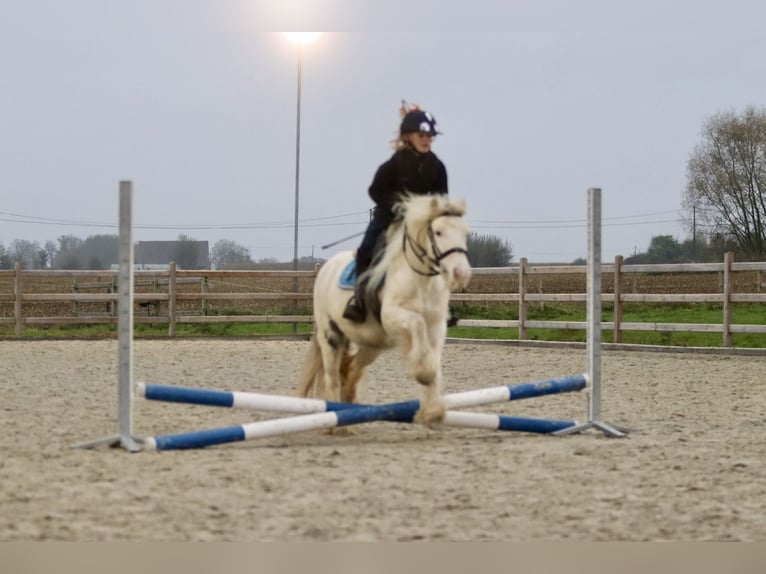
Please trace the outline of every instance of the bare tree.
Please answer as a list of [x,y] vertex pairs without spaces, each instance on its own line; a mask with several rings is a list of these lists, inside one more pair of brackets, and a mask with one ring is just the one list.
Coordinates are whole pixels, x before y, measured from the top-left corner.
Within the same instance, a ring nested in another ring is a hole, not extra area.
[[85,265],[79,254],[81,248],[84,243],[82,239],[73,235],[63,235],[58,238],[58,248],[51,262],[51,266],[55,269],[83,269]]
[[10,255],[3,245],[4,244],[0,243],[0,269],[9,269],[12,267],[12,263]]
[[38,242],[19,239],[14,239],[11,243],[8,251],[12,261],[17,261],[21,262],[22,266],[27,269],[36,269],[40,268],[40,261],[39,254],[41,250],[40,246]]
[[731,112],[717,114],[707,120],[702,129],[702,142],[696,146],[687,164],[687,181],[684,197],[684,207],[711,234],[720,234],[732,237],[748,258],[759,259],[766,257],[766,109],[749,107],[741,115]]
[[83,242],[78,252],[81,260],[87,265],[87,269],[95,270],[100,269],[109,269],[111,265],[118,263],[118,251],[119,239],[117,235],[111,235],[103,234],[88,236]]
[[214,244],[211,251],[211,264],[214,269],[222,269],[228,266],[237,265],[248,264],[252,262],[249,252],[246,247],[242,246],[231,240],[221,239]]
[[180,234],[177,239],[177,244],[174,250],[173,257],[176,264],[182,269],[192,269],[199,266],[197,265],[198,253],[198,242],[193,238],[184,234]]
[[493,235],[481,235],[471,232],[467,238],[467,246],[469,255],[469,259],[472,267],[501,267],[508,266],[513,260],[513,249],[511,243]]

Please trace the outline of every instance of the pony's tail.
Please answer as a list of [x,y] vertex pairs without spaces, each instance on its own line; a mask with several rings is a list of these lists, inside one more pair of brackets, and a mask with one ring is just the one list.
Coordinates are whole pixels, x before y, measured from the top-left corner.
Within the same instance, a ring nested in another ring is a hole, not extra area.
[[316,339],[316,335],[313,335],[310,340],[310,344],[309,349],[305,357],[304,362],[296,391],[296,395],[302,397],[308,397],[315,386],[317,380],[323,376],[323,364],[319,345]]

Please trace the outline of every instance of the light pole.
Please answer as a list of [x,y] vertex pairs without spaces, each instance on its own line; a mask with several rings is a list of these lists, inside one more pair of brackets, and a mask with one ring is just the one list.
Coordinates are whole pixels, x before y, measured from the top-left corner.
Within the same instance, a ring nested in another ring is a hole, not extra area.
[[[320,34],[320,32],[285,32],[284,34],[288,41],[297,45],[297,94],[296,117],[296,143],[295,166],[294,223],[293,254],[293,269],[296,274],[293,280],[293,292],[298,293],[298,279],[297,275],[298,265],[299,193],[300,185],[300,138],[301,116],[301,98],[302,60],[303,46],[315,40]],[[297,334],[297,324],[293,324],[293,333]],[[294,312],[296,303],[294,300],[292,307]]]

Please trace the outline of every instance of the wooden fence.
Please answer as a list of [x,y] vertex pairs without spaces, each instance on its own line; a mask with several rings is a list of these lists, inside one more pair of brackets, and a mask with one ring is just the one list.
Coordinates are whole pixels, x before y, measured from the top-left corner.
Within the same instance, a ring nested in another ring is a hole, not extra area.
[[[721,332],[723,346],[732,346],[732,333],[766,333],[766,325],[736,324],[732,322],[732,305],[738,303],[766,303],[766,262],[735,262],[729,252],[722,263],[655,264],[624,265],[621,255],[611,264],[602,264],[602,281],[612,289],[602,289],[602,303],[614,304],[614,321],[602,323],[602,329],[614,331],[614,343],[621,343],[624,331]],[[136,271],[134,279],[135,323],[167,324],[169,337],[175,336],[176,325],[183,323],[310,323],[311,288],[317,271],[213,270],[179,270],[171,263],[169,270]],[[22,336],[25,326],[117,324],[117,271],[83,271],[23,270],[18,263],[14,270],[0,270],[0,325],[14,325],[16,336]],[[468,292],[452,294],[454,302],[501,302],[518,305],[518,320],[461,320],[461,326],[517,328],[519,340],[527,339],[527,329],[586,329],[586,321],[544,321],[527,319],[528,304],[554,302],[586,302],[586,292],[545,292],[539,280],[537,292],[531,287],[536,277],[570,275],[585,277],[586,267],[582,265],[530,265],[524,257],[519,264],[510,267],[474,269],[474,276],[513,277],[518,289],[514,291],[487,293]],[[723,308],[721,323],[711,324],[687,323],[638,323],[622,321],[624,303],[707,303],[720,303]],[[629,293],[630,277],[651,274],[686,274],[714,274],[719,278],[717,292],[695,293]],[[276,306],[290,305],[286,312],[226,313],[220,310],[222,304],[236,306],[255,302]],[[35,316],[26,308],[43,303],[68,305],[68,312],[59,312],[46,316]],[[734,275],[749,272],[755,279],[749,288],[734,290]],[[210,288],[211,284],[224,284],[228,280],[239,286],[239,291],[223,292]],[[92,311],[93,304],[104,306],[101,311]],[[295,312],[299,304],[304,305],[304,313]],[[63,292],[62,285],[68,285],[69,292]]]
[[[752,262],[734,263],[733,253],[727,253],[723,263],[651,264],[623,265],[623,256],[617,256],[613,264],[602,264],[602,282],[608,274],[612,275],[612,291],[606,293],[602,286],[601,302],[614,304],[614,321],[601,323],[602,330],[613,330],[615,343],[622,343],[624,331],[687,332],[721,332],[723,346],[732,347],[732,333],[749,333],[766,334],[766,325],[736,324],[732,322],[732,303],[766,303],[766,284],[764,280],[766,262]],[[528,287],[530,280],[537,275],[574,274],[585,274],[586,266],[527,266],[527,260],[522,258],[518,267],[510,268],[487,268],[473,270],[477,275],[498,274],[512,272],[518,275],[518,292],[503,294],[453,294],[452,301],[500,301],[518,304],[518,320],[496,321],[460,320],[461,326],[472,326],[517,328],[519,341],[527,338],[527,329],[535,328],[552,329],[586,329],[587,322],[527,320],[527,307],[530,302],[586,302],[586,293],[530,293]],[[719,303],[723,308],[721,323],[712,324],[690,323],[648,323],[626,322],[622,320],[625,303]],[[626,293],[624,289],[631,274],[664,274],[713,273],[720,276],[718,293]],[[733,274],[739,272],[752,272],[756,278],[751,284],[753,292],[734,292]]]

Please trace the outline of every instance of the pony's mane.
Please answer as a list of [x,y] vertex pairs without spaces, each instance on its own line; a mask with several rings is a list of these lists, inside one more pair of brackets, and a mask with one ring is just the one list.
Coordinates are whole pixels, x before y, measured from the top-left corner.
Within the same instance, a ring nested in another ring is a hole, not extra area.
[[449,214],[463,217],[465,213],[465,202],[461,200],[453,200],[445,195],[418,195],[406,194],[401,201],[394,206],[395,219],[386,231],[386,247],[383,256],[373,264],[367,272],[369,279],[366,286],[373,289],[380,284],[392,260],[402,254],[403,236],[405,232],[416,238],[421,237],[430,222],[441,215]]

